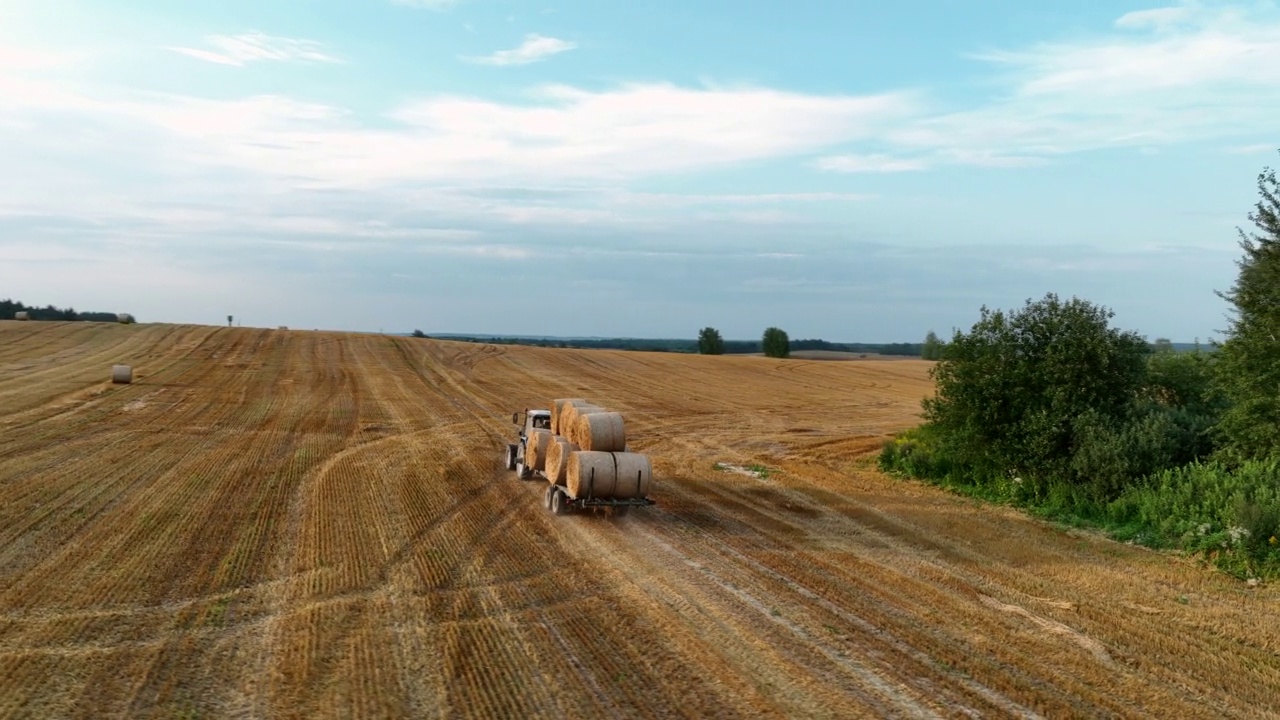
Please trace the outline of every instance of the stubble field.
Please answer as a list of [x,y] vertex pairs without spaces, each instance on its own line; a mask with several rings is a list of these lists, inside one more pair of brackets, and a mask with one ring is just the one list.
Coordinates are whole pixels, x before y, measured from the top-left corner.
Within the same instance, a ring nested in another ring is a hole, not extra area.
[[[183,326],[0,322],[0,717],[959,717],[1280,717],[1280,594],[1268,587],[1252,589],[1181,559],[1050,526],[876,473],[873,458],[887,434],[912,425],[930,386],[922,360],[836,362],[504,347],[368,335]],[[625,414],[632,448],[653,457],[657,505],[626,516],[552,515],[541,506],[543,482],[522,482],[501,468],[501,450],[516,436],[510,413],[558,397],[584,397]],[[115,387],[105,381],[115,361],[134,365],[135,384]],[[768,467],[765,477],[732,468]]]

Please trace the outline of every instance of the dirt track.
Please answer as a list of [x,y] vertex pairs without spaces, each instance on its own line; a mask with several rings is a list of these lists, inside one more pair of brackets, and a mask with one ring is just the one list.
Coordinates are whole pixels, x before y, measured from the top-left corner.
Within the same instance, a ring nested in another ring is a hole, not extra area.
[[[862,716],[1280,717],[1280,631],[1273,588],[1251,590],[1186,561],[1073,533],[877,474],[871,460],[885,434],[911,425],[929,387],[923,362],[822,362],[495,347],[376,336],[203,327],[0,322],[0,717],[839,717]],[[623,517],[551,515],[541,507],[542,482],[521,482],[500,468],[500,450],[514,435],[511,411],[577,395],[625,413],[632,446],[654,458],[656,506]],[[135,365],[136,384],[116,387],[104,382],[114,361]],[[717,462],[773,468],[767,479],[714,469]]]

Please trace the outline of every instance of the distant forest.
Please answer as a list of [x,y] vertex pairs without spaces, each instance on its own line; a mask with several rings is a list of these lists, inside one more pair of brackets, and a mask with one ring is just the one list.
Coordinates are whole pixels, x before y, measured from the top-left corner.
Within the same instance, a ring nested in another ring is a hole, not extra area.
[[71,308],[62,309],[50,305],[43,307],[28,306],[23,303],[9,299],[0,301],[0,320],[14,320],[17,312],[27,311],[31,320],[52,321],[79,321],[102,322],[118,322],[119,314],[112,312],[79,312]]
[[[559,348],[614,349],[655,352],[698,353],[697,339],[592,338],[515,337],[439,334],[427,336],[446,340]],[[790,351],[821,350],[901,356],[919,357],[922,351],[922,343],[840,343],[817,339],[790,340]],[[762,340],[724,340],[725,354],[742,354],[763,353]]]

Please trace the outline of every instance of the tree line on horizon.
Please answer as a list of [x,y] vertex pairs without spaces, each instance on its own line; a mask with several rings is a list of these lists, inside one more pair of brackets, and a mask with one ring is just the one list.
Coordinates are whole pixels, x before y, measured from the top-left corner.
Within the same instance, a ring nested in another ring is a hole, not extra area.
[[[912,357],[920,356],[922,343],[845,343],[816,339],[790,340],[785,332],[779,328],[768,328],[759,340],[724,340],[717,328],[702,328],[697,339],[663,338],[602,338],[580,339],[527,337],[504,337],[480,335],[451,335],[444,339],[456,341],[555,348],[592,349],[608,349],[699,354],[764,354],[776,357],[788,357],[791,352],[817,350]],[[434,337],[420,330],[414,330],[410,335],[421,338]],[[765,339],[766,334],[772,339],[768,344]]]
[[21,302],[10,299],[0,300],[0,320],[13,320],[18,312],[27,312],[31,321],[78,321],[101,322],[117,322],[120,314],[112,312],[80,312],[72,308],[58,308],[52,305],[48,305],[44,307],[29,306]]
[[934,483],[967,495],[1019,507],[1062,523],[1100,529],[1117,539],[1154,547],[1179,549],[1251,582],[1280,575],[1280,334],[1280,181],[1269,166],[1257,177],[1258,200],[1247,216],[1254,230],[1237,230],[1243,255],[1233,288],[1214,293],[1231,305],[1232,315],[1223,342],[1182,352],[1165,337],[1149,343],[1135,331],[1111,327],[1112,311],[1077,297],[1065,301],[1052,292],[1011,312],[981,307],[980,318],[968,331],[956,330],[946,343],[930,332],[922,352],[938,361],[930,370],[936,392],[922,402],[923,423],[885,443],[878,465],[890,473]]

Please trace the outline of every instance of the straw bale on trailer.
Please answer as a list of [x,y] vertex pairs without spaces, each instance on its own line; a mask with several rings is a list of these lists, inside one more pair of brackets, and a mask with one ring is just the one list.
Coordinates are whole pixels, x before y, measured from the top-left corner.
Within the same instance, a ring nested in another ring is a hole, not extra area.
[[547,452],[545,473],[550,483],[562,486],[566,485],[566,476],[569,459],[574,452],[579,451],[580,447],[561,436],[554,436]]
[[131,366],[127,365],[114,365],[112,371],[111,378],[113,384],[131,384],[133,375]]
[[29,321],[30,317],[29,312],[25,311],[19,311],[15,313],[14,319],[18,321]]
[[547,455],[553,434],[548,430],[539,429],[532,432],[528,437],[524,457],[524,463],[526,467],[536,470],[545,471]]
[[560,420],[562,435],[576,444],[580,444],[575,434],[577,418],[583,415],[607,411],[602,407],[587,403],[571,403],[566,405]]
[[626,449],[626,438],[623,417],[620,413],[604,411],[577,416],[571,437],[580,446],[583,451],[621,452]]
[[573,497],[586,497],[606,499],[634,499],[647,497],[652,483],[652,468],[648,455],[638,453],[578,451],[570,455],[566,475],[566,488]]
[[560,428],[559,421],[567,405],[577,403],[586,403],[586,400],[579,398],[563,398],[553,400],[551,406],[551,428],[552,432],[558,435],[564,435],[563,430]]

